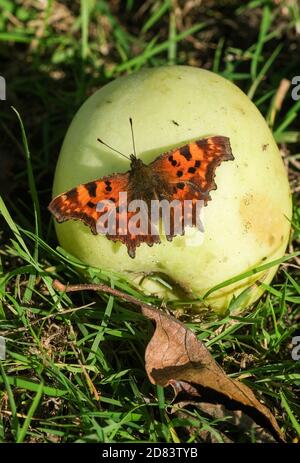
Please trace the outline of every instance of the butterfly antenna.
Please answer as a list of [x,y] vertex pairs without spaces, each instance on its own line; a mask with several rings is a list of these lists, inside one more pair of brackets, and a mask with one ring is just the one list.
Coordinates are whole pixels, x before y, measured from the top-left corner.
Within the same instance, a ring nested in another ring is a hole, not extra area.
[[112,147],[99,138],[97,138],[98,143],[99,142],[113,151],[119,154],[129,160],[130,160],[130,158],[124,154],[122,153],[118,150]]
[[135,139],[134,140],[133,125],[132,119],[130,116],[129,120],[131,129],[132,142],[133,146],[133,153],[135,158],[137,157],[136,154]]

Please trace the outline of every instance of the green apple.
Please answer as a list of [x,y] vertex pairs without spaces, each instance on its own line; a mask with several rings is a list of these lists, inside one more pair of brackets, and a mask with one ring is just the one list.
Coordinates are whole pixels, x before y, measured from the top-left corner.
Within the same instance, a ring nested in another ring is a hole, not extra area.
[[[144,70],[115,80],[94,93],[82,106],[75,116],[67,132],[58,161],[55,176],[53,194],[57,195],[81,183],[93,180],[112,173],[128,171],[130,164],[124,157],[97,142],[98,137],[116,149],[128,155],[133,151],[129,121],[132,117],[137,154],[147,164],[161,153],[190,141],[213,135],[220,135],[229,137],[235,161],[223,162],[216,170],[215,180],[218,188],[211,192],[211,200],[203,210],[204,233],[191,227],[184,236],[176,236],[171,243],[165,239],[151,248],[144,244],[137,248],[135,258],[128,257],[126,246],[118,242],[112,242],[102,235],[93,235],[88,227],[77,221],[70,221],[56,225],[58,239],[63,248],[91,266],[124,274],[129,281],[139,285],[141,289],[165,299],[195,298],[203,296],[208,290],[226,280],[255,267],[283,256],[289,237],[291,213],[291,197],[287,176],[278,148],[264,119],[256,107],[240,89],[225,79],[209,71],[187,66],[170,66]],[[207,299],[208,308],[220,313],[225,311],[233,295],[237,296],[259,278],[269,284],[276,271],[276,266],[264,272],[239,281],[214,292]],[[242,307],[248,306],[262,294],[262,289],[255,285],[243,301]],[[157,276],[163,276],[171,285],[172,289],[162,284]]]

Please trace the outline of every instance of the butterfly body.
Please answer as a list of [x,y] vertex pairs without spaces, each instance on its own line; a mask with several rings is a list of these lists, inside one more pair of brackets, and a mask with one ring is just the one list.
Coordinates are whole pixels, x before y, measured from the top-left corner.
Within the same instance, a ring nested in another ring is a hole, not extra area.
[[171,200],[171,188],[166,181],[163,180],[161,176],[154,171],[151,166],[144,164],[142,160],[135,158],[131,163],[131,168],[129,172],[128,170],[130,191],[133,200],[144,200],[149,208],[151,204],[151,200],[156,199],[160,200],[163,199]]
[[[114,174],[76,187],[54,198],[49,205],[49,209],[59,223],[68,220],[80,220],[90,227],[93,233],[97,233],[99,222],[103,227],[114,212],[116,220],[116,224],[112,232],[106,234],[107,238],[113,241],[119,241],[126,245],[130,256],[134,258],[136,248],[143,242],[150,246],[160,242],[160,235],[152,233],[150,212],[153,200],[173,202],[174,206],[171,210],[170,229],[166,235],[168,240],[179,234],[184,234],[184,228],[177,230],[174,222],[177,210],[179,219],[183,220],[183,208],[185,201],[189,200],[190,214],[192,221],[192,225],[197,226],[197,214],[196,205],[197,201],[202,201],[205,206],[210,199],[210,191],[217,188],[214,179],[216,169],[222,161],[233,160],[229,139],[222,136],[215,136],[196,141],[162,154],[148,165],[134,155],[130,155],[130,169],[127,173]],[[139,233],[130,231],[129,222],[134,219],[134,212],[127,205],[132,204],[136,201],[142,201],[149,219],[146,229],[144,228]],[[108,205],[102,211],[98,206],[104,203]],[[126,193],[126,201],[123,193]]]

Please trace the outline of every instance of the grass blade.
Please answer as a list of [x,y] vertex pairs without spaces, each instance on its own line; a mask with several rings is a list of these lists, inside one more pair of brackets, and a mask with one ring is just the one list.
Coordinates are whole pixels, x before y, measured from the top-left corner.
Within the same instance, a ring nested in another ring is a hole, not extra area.
[[39,404],[43,394],[44,383],[41,381],[36,394],[29,409],[26,417],[24,421],[23,425],[18,434],[16,442],[18,443],[22,443],[23,442],[25,438],[32,419],[35,412]]

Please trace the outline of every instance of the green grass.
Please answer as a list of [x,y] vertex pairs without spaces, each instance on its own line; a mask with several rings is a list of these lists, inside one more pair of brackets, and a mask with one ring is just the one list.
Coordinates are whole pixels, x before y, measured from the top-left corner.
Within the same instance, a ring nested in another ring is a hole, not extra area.
[[[293,102],[288,93],[280,109],[274,109],[275,96],[282,79],[299,75],[299,32],[300,14],[295,2],[289,2],[285,13],[270,1],[230,2],[230,6],[194,7],[179,18],[170,1],[152,1],[145,12],[136,0],[113,4],[105,1],[79,1],[54,4],[49,0],[44,11],[8,0],[0,0],[0,57],[7,82],[8,102],[0,102],[0,165],[1,211],[0,254],[0,329],[7,342],[7,358],[0,363],[0,442],[198,442],[200,431],[207,431],[217,441],[224,441],[224,433],[237,442],[253,438],[240,436],[226,424],[226,418],[210,419],[199,410],[190,408],[185,414],[171,414],[171,392],[151,385],[144,370],[144,351],[153,327],[133,308],[112,296],[88,293],[60,294],[52,289],[53,278],[74,283],[90,280],[107,283],[140,299],[156,304],[162,302],[141,294],[120,275],[87,267],[57,246],[52,223],[46,208],[50,198],[52,181],[58,151],[69,123],[80,105],[93,91],[116,77],[139,69],[168,63],[191,64],[214,70],[237,84],[250,96],[272,126],[275,137],[283,151],[294,195],[293,231],[287,260],[282,260],[279,272],[271,285],[265,285],[266,292],[262,299],[243,316],[235,314],[241,299],[232,300],[224,319],[205,318],[201,324],[192,319],[186,322],[206,344],[216,359],[231,376],[241,377],[272,410],[290,442],[300,438],[300,382],[299,363],[291,359],[292,337],[299,334],[300,306],[299,265],[300,218],[299,179],[300,102]],[[250,19],[252,25],[250,37],[246,29]]]

